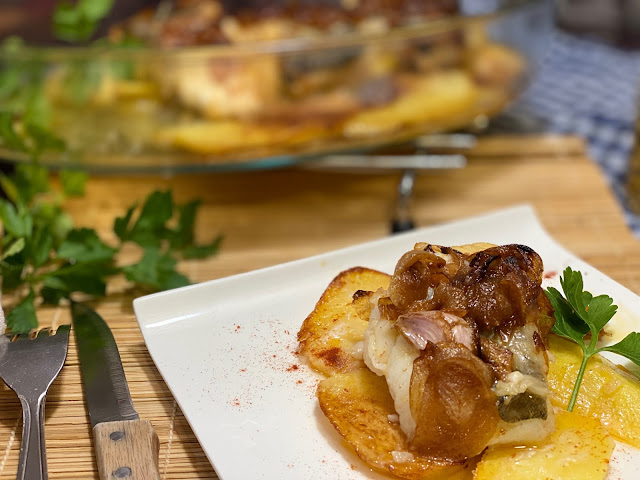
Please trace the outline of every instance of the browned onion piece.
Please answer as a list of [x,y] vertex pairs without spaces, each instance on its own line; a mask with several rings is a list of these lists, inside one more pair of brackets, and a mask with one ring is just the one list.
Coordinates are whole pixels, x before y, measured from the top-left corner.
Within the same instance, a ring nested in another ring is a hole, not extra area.
[[497,328],[510,328],[532,322],[539,326],[543,340],[545,340],[551,323],[544,323],[539,320],[551,316],[551,306],[540,285],[543,268],[541,259],[531,248],[520,245],[506,245],[487,249],[471,256],[468,264],[463,264],[449,282],[440,284],[436,287],[432,303],[434,309],[466,309],[465,318],[475,323],[481,331],[493,330]]
[[446,261],[433,253],[428,251],[414,249],[404,254],[400,259],[397,264],[389,286],[389,295],[394,304],[400,309],[405,310],[413,303],[433,295],[431,289],[440,282],[448,280],[444,273]]
[[417,425],[414,438],[411,443],[412,448],[421,454],[452,460],[464,459],[481,453],[495,433],[499,419],[495,394],[490,390],[493,380],[490,368],[468,349],[458,343],[441,343],[437,345],[429,344],[414,363],[410,386],[410,408]]
[[455,342],[464,345],[472,351],[476,351],[475,344],[475,335],[472,327],[463,319],[456,315],[446,312],[431,310],[433,311],[412,312],[402,315],[397,319],[394,325],[403,335],[409,342],[419,350],[423,350],[426,346],[428,342],[434,343],[447,342]]
[[486,362],[491,365],[493,371],[496,377],[502,380],[506,379],[509,373],[511,373],[514,369],[513,352],[506,347],[486,338],[480,338],[480,357]]

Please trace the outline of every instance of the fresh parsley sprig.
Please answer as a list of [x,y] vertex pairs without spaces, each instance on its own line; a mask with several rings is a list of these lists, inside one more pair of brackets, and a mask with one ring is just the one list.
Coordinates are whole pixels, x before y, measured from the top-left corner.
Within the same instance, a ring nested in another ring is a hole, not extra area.
[[636,364],[640,366],[640,333],[632,332],[619,342],[613,345],[598,348],[597,344],[600,333],[617,311],[617,306],[613,304],[613,299],[606,295],[599,295],[594,297],[591,293],[583,290],[583,280],[581,272],[573,270],[568,266],[560,277],[560,281],[564,296],[556,288],[550,287],[545,292],[553,307],[556,321],[553,327],[553,332],[578,344],[582,349],[583,357],[568,407],[568,412],[573,410],[589,359],[595,354],[605,351],[613,352],[627,358]]
[[43,152],[48,151],[60,152],[65,149],[65,142],[50,130],[51,116],[51,107],[45,93],[44,84],[48,66],[44,62],[22,57],[21,52],[25,46],[23,40],[17,37],[9,37],[0,42],[0,148],[24,153],[30,159],[38,159]]
[[[105,296],[108,278],[122,273],[134,287],[150,291],[164,290],[187,285],[190,280],[176,269],[179,259],[202,258],[215,254],[220,246],[221,235],[206,244],[196,244],[194,231],[198,202],[189,202],[183,205],[175,204],[170,191],[150,193],[141,206],[134,205],[114,221],[114,231],[119,240],[115,246],[104,242],[92,228],[74,228],[70,215],[62,208],[65,197],[83,195],[87,173],[74,171],[62,171],[59,175],[61,189],[55,189],[45,168],[36,164],[19,164],[12,176],[0,175],[0,183],[8,199],[0,199],[0,218],[4,230],[0,243],[0,271],[3,294],[9,294],[18,300],[6,317],[7,325],[13,332],[26,332],[38,326],[35,306],[41,303],[57,305],[61,300],[80,293],[94,297]],[[134,263],[122,265],[118,262],[118,253],[125,244],[135,244],[142,252],[141,259]]]
[[76,42],[88,40],[96,31],[100,23],[110,12],[114,4],[114,0],[78,0],[74,3],[65,0],[57,3],[53,15],[53,29],[56,36],[61,39],[71,42]]

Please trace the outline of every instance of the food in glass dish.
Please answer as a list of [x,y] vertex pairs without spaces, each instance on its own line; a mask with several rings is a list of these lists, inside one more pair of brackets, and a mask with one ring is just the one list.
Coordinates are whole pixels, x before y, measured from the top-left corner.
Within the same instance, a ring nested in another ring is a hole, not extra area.
[[107,45],[129,44],[132,39],[145,45],[143,50],[116,48],[106,54],[79,61],[55,62],[47,69],[45,93],[52,105],[51,128],[65,140],[70,151],[107,154],[123,151],[140,155],[175,151],[221,161],[239,161],[282,154],[303,154],[404,140],[423,132],[466,126],[479,115],[490,115],[503,109],[525,83],[529,64],[518,51],[490,40],[487,30],[493,18],[472,21],[459,16],[457,1],[357,0],[342,2],[256,2],[249,6],[214,0],[182,0],[165,9],[146,10],[111,28]]
[[[633,402],[640,394],[640,383],[599,357],[589,368],[595,379],[583,385],[586,400],[572,413],[564,411],[581,360],[567,341],[551,334],[554,312],[542,288],[543,264],[539,255],[527,246],[476,244],[448,248],[420,242],[400,259],[392,276],[358,266],[341,273],[332,281],[298,333],[300,356],[327,378],[318,383],[317,396],[322,412],[345,441],[371,468],[409,479],[453,478],[499,479],[503,468],[520,478],[604,478],[614,446],[612,436],[638,447],[633,418],[640,412]],[[575,462],[565,461],[577,444],[581,451]],[[601,389],[603,378],[611,381],[617,388]]]

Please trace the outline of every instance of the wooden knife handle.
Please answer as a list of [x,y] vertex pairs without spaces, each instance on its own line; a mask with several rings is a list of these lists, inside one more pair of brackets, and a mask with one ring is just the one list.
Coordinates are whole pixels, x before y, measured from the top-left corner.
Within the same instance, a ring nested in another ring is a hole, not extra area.
[[149,421],[139,420],[98,423],[93,430],[95,450],[100,480],[160,480],[158,464],[159,441],[156,433]]

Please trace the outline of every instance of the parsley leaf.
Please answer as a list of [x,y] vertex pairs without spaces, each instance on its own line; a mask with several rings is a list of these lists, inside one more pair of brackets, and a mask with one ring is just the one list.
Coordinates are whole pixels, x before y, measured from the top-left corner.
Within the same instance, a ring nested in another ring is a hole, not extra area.
[[[7,313],[8,325],[14,333],[26,332],[37,326],[36,305],[39,300],[55,305],[65,298],[72,299],[77,292],[100,298],[105,295],[108,278],[122,274],[136,286],[153,291],[181,287],[189,284],[189,279],[177,270],[178,260],[185,258],[202,258],[214,254],[219,247],[221,236],[216,237],[212,242],[198,245],[194,241],[194,230],[199,202],[194,201],[181,205],[175,205],[171,191],[156,191],[148,195],[141,205],[135,204],[128,208],[124,216],[115,219],[113,227],[120,244],[112,246],[102,240],[94,229],[74,228],[69,214],[62,209],[65,195],[82,194],[87,174],[74,172],[59,173],[60,184],[52,185],[48,171],[39,165],[18,165],[13,174],[0,176],[0,184],[5,190],[8,199],[0,199],[0,216],[5,232],[0,241],[0,272],[3,292],[17,293],[18,303]],[[143,250],[142,258],[134,264],[118,267],[117,256],[124,243],[134,245]]]
[[150,248],[145,251],[143,258],[137,263],[123,268],[126,278],[145,288],[155,290],[164,290],[176,288],[188,285],[189,281],[187,277],[175,271],[176,261],[169,253],[161,253],[157,248]]
[[20,203],[27,204],[33,201],[36,195],[49,191],[49,173],[46,168],[36,164],[20,164],[15,167],[15,174],[12,179],[6,179],[12,181],[18,193],[18,200]]
[[14,290],[24,283],[23,280],[23,273],[25,269],[26,263],[24,250],[16,254],[7,257],[0,262],[0,274],[2,277],[2,285],[3,291],[10,291]]
[[58,258],[68,260],[74,263],[85,262],[100,262],[109,263],[113,261],[116,250],[108,246],[102,242],[95,231],[91,229],[84,228],[71,230],[64,241],[57,250],[57,254]]
[[58,38],[72,42],[82,41],[90,38],[96,31],[100,21],[109,13],[115,0],[78,0],[75,4],[65,1],[57,4],[53,14],[53,24],[54,32]]
[[590,331],[589,328],[575,312],[571,305],[556,288],[550,287],[546,293],[553,307],[556,320],[553,328],[553,332],[560,336],[564,337],[571,340],[575,340],[579,345],[584,346],[583,337]]
[[31,223],[30,219],[23,214],[18,213],[14,205],[7,201],[0,199],[0,218],[5,230],[12,235],[19,237],[27,236],[31,234],[32,223]]
[[[640,366],[640,333],[633,332],[616,344],[597,349],[597,342],[601,331],[616,313],[618,307],[613,304],[613,299],[606,295],[595,296],[584,290],[582,274],[567,267],[560,279],[564,297],[557,289],[550,287],[545,292],[553,307],[556,321],[552,329],[554,333],[573,341],[581,347],[583,353],[583,357],[568,407],[568,412],[573,410],[588,361],[594,355],[603,351],[613,352],[627,358]],[[590,338],[586,339],[588,333]]]
[[85,187],[88,176],[87,172],[74,170],[63,170],[59,172],[60,181],[61,181],[64,193],[69,196],[83,196],[85,192]]
[[28,248],[28,253],[34,267],[37,268],[45,264],[48,259],[49,259],[50,253],[53,247],[53,239],[48,225],[38,225],[35,229],[32,237],[29,241]]
[[200,204],[200,200],[195,200],[178,207],[179,215],[178,224],[170,240],[171,246],[174,248],[183,248],[187,245],[192,244],[194,240],[194,228],[196,213]]
[[201,259],[206,258],[216,253],[219,249],[223,239],[222,235],[218,235],[212,242],[208,244],[200,245],[192,245],[188,246],[182,250],[182,257],[186,259]]
[[173,214],[173,203],[171,191],[154,191],[145,200],[138,218],[130,232],[125,232],[124,237],[133,241],[144,248],[149,247],[161,247],[162,239],[166,237],[168,231],[166,224],[171,218]]
[[616,344],[601,348],[600,351],[609,351],[623,356],[634,362],[635,364],[640,365],[640,333],[636,332],[632,332],[622,340]]
[[25,245],[25,238],[18,238],[8,245],[7,248],[3,249],[2,255],[0,256],[0,260],[4,260],[5,258],[10,257],[19,253],[24,249]]
[[6,317],[7,326],[11,329],[12,332],[20,333],[27,332],[37,327],[38,323],[35,311],[35,294],[32,288],[30,289],[29,294],[23,299],[10,311]]
[[106,293],[106,280],[103,275],[96,275],[96,266],[88,266],[82,263],[81,267],[69,266],[58,270],[44,277],[43,286],[61,292],[62,297],[68,297],[74,292],[80,292],[96,296],[104,296]]
[[27,149],[25,144],[20,135],[16,132],[14,123],[14,115],[10,112],[0,112],[0,142],[9,149],[24,151]]

